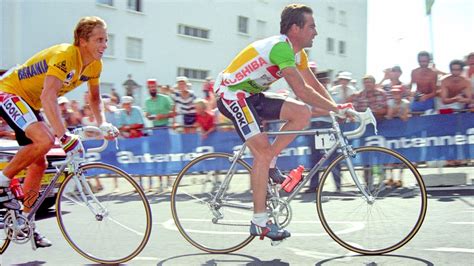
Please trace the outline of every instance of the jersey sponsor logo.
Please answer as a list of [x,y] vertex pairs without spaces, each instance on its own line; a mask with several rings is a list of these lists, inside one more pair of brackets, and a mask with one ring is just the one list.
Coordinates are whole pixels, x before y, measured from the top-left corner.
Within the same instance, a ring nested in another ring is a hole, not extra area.
[[232,101],[232,102],[229,106],[231,111],[237,122],[243,134],[246,135],[250,133],[251,132],[250,127],[253,122],[254,124],[254,121],[249,109],[244,99],[241,99],[237,101]]
[[62,62],[59,62],[53,65],[65,73],[67,73],[67,69],[66,62],[64,59]]
[[24,128],[24,126],[35,120],[35,117],[28,107],[20,98],[15,96],[16,97],[11,97],[6,100],[3,104],[5,111],[9,116],[20,128]]
[[223,79],[221,85],[223,85],[227,86],[232,85],[240,81],[259,69],[263,66],[267,65],[267,63],[262,57],[258,57],[246,65],[239,71],[235,74],[234,73],[235,78],[232,79],[226,78]]
[[271,66],[267,67],[267,71],[276,79],[280,79],[282,77],[281,72],[278,66],[274,65],[275,66]]
[[80,81],[85,82],[90,80],[91,79],[95,79],[99,78],[99,76],[87,77],[89,76],[81,75],[79,79]]
[[75,70],[74,69],[70,71],[66,76],[66,78],[63,83],[65,87],[66,86],[70,86],[75,73]]
[[46,73],[48,69],[48,66],[46,60],[42,60],[42,61],[36,63],[29,66],[24,67],[18,70],[18,74],[19,80],[21,80],[33,77],[42,74]]

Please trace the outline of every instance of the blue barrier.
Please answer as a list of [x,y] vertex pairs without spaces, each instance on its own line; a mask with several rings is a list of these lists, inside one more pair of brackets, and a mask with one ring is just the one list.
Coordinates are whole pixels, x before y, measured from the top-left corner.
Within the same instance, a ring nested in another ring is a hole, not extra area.
[[[474,158],[474,113],[461,113],[459,114],[437,115],[414,117],[406,122],[397,119],[380,121],[378,125],[379,134],[374,136],[373,129],[369,127],[365,135],[359,139],[351,141],[353,146],[385,146],[396,150],[414,162],[443,160],[466,159]],[[222,152],[231,152],[239,148],[242,143],[235,132],[215,132],[203,141],[198,134],[180,134],[170,130],[155,130],[153,135],[135,139],[119,139],[119,150],[116,150],[115,145],[111,145],[101,153],[92,153],[88,155],[88,161],[100,161],[118,166],[131,174],[150,175],[157,175],[176,174],[191,160],[202,154],[215,151]],[[281,154],[278,161],[278,166],[282,169],[291,169],[300,164],[306,167],[311,167],[317,153],[312,144],[311,136],[298,136]],[[97,144],[96,140],[84,143],[86,147],[91,147]],[[251,155],[247,152],[244,159],[251,163]]]

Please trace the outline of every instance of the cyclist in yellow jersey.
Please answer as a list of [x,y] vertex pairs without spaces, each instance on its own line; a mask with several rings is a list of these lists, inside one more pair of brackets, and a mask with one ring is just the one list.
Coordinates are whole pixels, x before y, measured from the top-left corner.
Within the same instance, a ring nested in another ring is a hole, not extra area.
[[[41,180],[47,165],[45,156],[54,144],[56,135],[68,156],[73,156],[83,152],[83,147],[78,136],[68,133],[62,122],[57,102],[57,98],[72,90],[84,82],[88,83],[90,99],[90,106],[99,124],[107,139],[114,139],[118,134],[118,129],[105,121],[99,88],[99,79],[102,68],[101,59],[107,46],[107,27],[105,22],[97,17],[83,17],[78,23],[74,32],[74,44],[59,44],[46,49],[36,54],[20,66],[12,68],[0,78],[0,114],[15,131],[17,141],[21,147],[8,165],[0,173],[0,204],[7,206],[15,203],[9,188],[10,182],[21,170],[27,169],[23,190],[25,195],[23,213],[27,215],[38,196]],[[46,247],[51,246],[51,242],[35,230],[34,237],[37,247]],[[44,122],[39,112],[42,107],[51,127]]]
[[[261,129],[261,119],[279,119],[288,121],[283,125],[282,130],[301,130],[309,124],[312,113],[306,104],[328,111],[333,111],[343,115],[351,106],[338,106],[308,67],[308,58],[303,49],[310,47],[317,32],[311,7],[298,4],[292,4],[285,7],[281,14],[280,31],[281,35],[268,38],[254,42],[241,51],[225,70],[220,73],[215,82],[214,91],[218,97],[217,105],[220,111],[227,117],[232,120],[237,131],[242,140],[248,145],[254,157],[251,175],[251,184],[253,193],[254,213],[250,227],[250,233],[255,236],[266,237],[276,241],[282,240],[290,236],[289,232],[270,222],[267,214],[266,205],[267,182],[269,177],[280,184],[285,178],[276,167],[276,159],[279,153],[294,139],[294,135],[282,135],[277,137],[274,142],[270,143],[268,137]],[[283,77],[302,102],[275,94],[264,92],[275,81]]]

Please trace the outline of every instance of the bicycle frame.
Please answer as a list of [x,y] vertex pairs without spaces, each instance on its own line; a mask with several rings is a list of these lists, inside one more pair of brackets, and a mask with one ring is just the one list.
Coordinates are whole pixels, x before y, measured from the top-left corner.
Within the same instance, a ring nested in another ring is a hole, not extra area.
[[[86,180],[79,170],[83,158],[75,156],[69,157],[62,161],[54,162],[51,164],[57,168],[56,173],[42,194],[35,202],[26,218],[28,221],[32,221],[36,213],[44,201],[54,188],[59,178],[65,171],[66,167],[70,166],[76,186],[80,194],[81,199],[94,215],[95,217],[100,218],[99,216],[107,215],[106,209],[95,196]],[[102,132],[98,128],[90,126],[78,129],[73,133],[82,134],[80,139],[87,139],[86,131]],[[101,151],[107,147],[108,141],[104,140],[103,144],[99,147],[88,149],[88,152],[97,151]],[[86,193],[91,197],[93,202],[99,206],[99,210],[93,206],[92,205],[87,198]],[[87,190],[84,194],[83,186]],[[77,177],[79,173],[80,178]]]
[[[341,130],[336,117],[332,112],[331,116],[332,122],[332,128],[326,129],[315,129],[292,131],[266,132],[267,136],[290,135],[296,135],[301,136],[305,135],[332,134],[336,136],[336,142],[310,170],[308,174],[303,179],[283,201],[288,205],[292,200],[301,190],[307,183],[322,167],[335,152],[339,149],[341,149],[343,155],[349,171],[356,186],[361,192],[369,203],[373,203],[375,199],[365,187],[361,184],[357,175],[350,157],[354,155],[353,151],[351,146],[347,144],[346,138]],[[244,143],[239,151],[234,153],[231,165],[218,191],[211,201],[211,205],[215,205],[224,194],[236,170],[235,167],[238,161],[244,153],[246,148],[246,143]],[[361,135],[360,128],[364,127],[364,131],[366,123],[373,123],[376,129],[376,122],[369,108],[363,115],[359,116],[361,124],[358,129],[351,132],[355,136]],[[252,209],[248,207],[235,204],[224,203],[223,206],[228,206],[247,209]],[[279,199],[278,190],[276,193]]]

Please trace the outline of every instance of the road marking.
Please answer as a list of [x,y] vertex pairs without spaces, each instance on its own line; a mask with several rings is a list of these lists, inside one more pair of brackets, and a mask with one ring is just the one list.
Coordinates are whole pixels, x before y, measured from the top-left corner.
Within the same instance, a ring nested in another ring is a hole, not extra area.
[[153,257],[135,257],[135,258],[130,261],[134,261],[158,261],[163,260],[163,258]]
[[[230,223],[241,224],[245,229],[245,231],[239,231],[241,232],[233,231],[222,231],[210,230],[190,229],[186,229],[186,232],[190,232],[207,234],[224,235],[231,235],[229,234],[238,235],[248,235],[248,228],[249,220],[224,220],[224,222]],[[358,222],[336,221],[334,222],[330,222],[330,224],[347,224],[348,228],[337,231],[334,233],[338,235],[345,234],[349,234],[361,230],[365,227],[365,222]],[[160,224],[166,229],[174,231],[177,231],[177,228],[174,223],[173,218],[161,223],[158,222],[153,224]],[[324,236],[328,234],[324,231],[320,233],[296,233],[292,232],[292,236],[302,237],[313,236]],[[186,222],[186,221],[193,222],[207,222],[211,224],[211,220],[203,219],[182,219],[179,221]],[[320,222],[312,221],[292,221],[291,224],[315,224]]]
[[109,216],[108,219],[109,219],[113,222],[129,231],[134,233],[140,236],[144,236],[144,233],[139,232],[121,223]]
[[348,262],[352,260],[352,256],[358,253],[350,252],[344,255],[332,253],[326,253],[309,250],[305,250],[294,248],[287,247],[286,249],[290,250],[291,251],[296,255],[307,257],[309,257],[319,259],[324,259],[337,257],[341,257],[338,261]]
[[474,225],[474,222],[448,222],[449,224],[453,224],[466,225]]
[[458,248],[442,247],[438,247],[440,248],[429,249],[425,249],[423,250],[434,251],[452,252],[470,253],[474,253],[474,249]]

